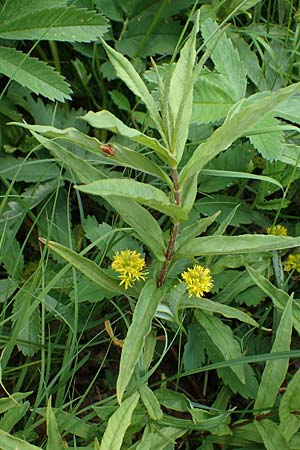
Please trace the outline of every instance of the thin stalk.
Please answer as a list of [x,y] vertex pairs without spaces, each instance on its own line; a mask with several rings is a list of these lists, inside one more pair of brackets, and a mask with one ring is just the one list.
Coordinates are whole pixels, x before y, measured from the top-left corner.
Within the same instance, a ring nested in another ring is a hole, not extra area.
[[[173,228],[170,236],[166,253],[166,258],[159,273],[157,282],[157,286],[160,287],[162,286],[165,280],[169,266],[171,262],[173,256],[176,239],[178,235],[180,222],[174,222]],[[177,168],[174,168],[173,171],[174,196],[174,202],[177,206],[181,206],[181,199],[179,187],[178,174]]]

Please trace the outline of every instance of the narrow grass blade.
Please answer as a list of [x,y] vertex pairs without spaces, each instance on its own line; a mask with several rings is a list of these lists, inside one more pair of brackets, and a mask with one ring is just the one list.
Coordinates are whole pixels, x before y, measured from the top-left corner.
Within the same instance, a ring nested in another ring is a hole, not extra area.
[[135,367],[142,352],[145,336],[150,332],[152,320],[155,314],[158,305],[165,291],[163,288],[158,289],[154,280],[148,280],[141,292],[135,308],[131,324],[126,337],[122,351],[119,373],[117,383],[117,397],[120,404],[126,388],[133,374]]
[[[256,400],[253,408],[258,410],[257,413],[268,412],[274,405],[279,392],[279,389],[285,378],[287,373],[289,360],[287,358],[286,360],[270,361],[267,362],[263,373],[261,382],[258,391]],[[291,296],[282,315],[276,334],[276,338],[272,347],[271,353],[285,351],[289,351],[291,342],[292,324],[292,305],[293,299]]]
[[125,400],[123,402],[110,418],[108,421],[107,427],[104,433],[101,443],[101,450],[120,450],[122,445],[124,436],[127,429],[130,425],[133,412],[137,405],[139,400],[139,395],[136,391],[134,394]]

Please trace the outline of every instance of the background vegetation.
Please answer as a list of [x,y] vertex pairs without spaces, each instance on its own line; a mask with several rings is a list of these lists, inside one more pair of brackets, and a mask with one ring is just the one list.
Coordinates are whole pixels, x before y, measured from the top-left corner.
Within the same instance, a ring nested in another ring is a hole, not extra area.
[[[0,337],[1,353],[0,448],[6,450],[62,449],[127,450],[300,449],[300,305],[299,203],[300,43],[299,4],[291,0],[148,0],[40,0],[0,0],[1,145],[0,154],[0,300],[1,304]],[[129,284],[120,282],[116,257],[129,250],[144,261]],[[206,268],[211,279],[192,279],[181,275],[196,267]]]

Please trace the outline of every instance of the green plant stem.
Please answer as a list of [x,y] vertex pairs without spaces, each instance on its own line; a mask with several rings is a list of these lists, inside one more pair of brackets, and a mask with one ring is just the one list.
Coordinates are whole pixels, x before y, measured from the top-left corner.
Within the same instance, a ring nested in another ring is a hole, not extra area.
[[[174,222],[173,228],[169,240],[166,254],[166,258],[159,273],[157,282],[157,286],[160,287],[162,286],[165,280],[166,275],[173,256],[176,239],[178,235],[180,222]],[[173,171],[174,195],[174,202],[177,206],[181,206],[181,199],[179,187],[178,174],[177,167]]]

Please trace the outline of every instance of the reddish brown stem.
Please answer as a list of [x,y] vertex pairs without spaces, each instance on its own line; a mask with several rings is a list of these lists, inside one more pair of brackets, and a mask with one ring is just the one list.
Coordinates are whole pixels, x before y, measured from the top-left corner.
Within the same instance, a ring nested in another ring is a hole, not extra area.
[[[179,230],[179,223],[175,222],[172,229],[169,240],[166,254],[166,258],[159,273],[157,282],[157,286],[160,287],[162,286],[165,280],[169,266],[171,262],[173,256],[176,240]],[[175,205],[179,206],[181,205],[181,201],[179,188],[178,175],[177,169],[173,169],[174,196],[174,201]]]

